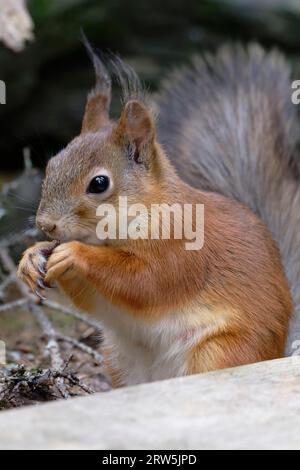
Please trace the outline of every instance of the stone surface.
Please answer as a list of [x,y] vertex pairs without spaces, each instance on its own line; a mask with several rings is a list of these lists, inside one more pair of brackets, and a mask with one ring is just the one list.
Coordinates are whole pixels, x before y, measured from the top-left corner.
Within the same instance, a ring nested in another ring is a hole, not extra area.
[[103,394],[6,412],[0,413],[0,449],[291,449],[300,448],[300,357],[285,359],[201,375],[175,379],[132,387]]

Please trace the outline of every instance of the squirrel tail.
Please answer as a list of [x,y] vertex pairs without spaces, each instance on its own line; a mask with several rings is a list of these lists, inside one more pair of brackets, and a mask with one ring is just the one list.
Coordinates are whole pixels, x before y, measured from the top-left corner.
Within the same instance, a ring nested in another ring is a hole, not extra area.
[[300,315],[300,186],[299,182],[300,166],[297,162],[297,134],[298,128],[296,107],[291,100],[291,88],[290,67],[277,51],[267,53],[259,46],[254,44],[245,49],[240,45],[223,47],[215,57],[196,58],[191,65],[174,72],[164,82],[157,102],[159,110],[158,121],[159,140],[164,146],[180,176],[194,187],[218,192],[240,201],[252,209],[267,225],[279,245],[294,304],[294,318],[291,325],[286,354],[291,355],[300,344]]

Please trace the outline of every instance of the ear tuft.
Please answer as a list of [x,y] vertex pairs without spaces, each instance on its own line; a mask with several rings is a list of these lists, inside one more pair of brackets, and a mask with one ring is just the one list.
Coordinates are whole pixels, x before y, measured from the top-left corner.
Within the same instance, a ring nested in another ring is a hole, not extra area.
[[82,125],[82,133],[91,132],[95,132],[110,123],[109,115],[109,110],[111,98],[111,80],[108,71],[98,56],[94,51],[91,45],[82,32],[83,37],[83,41],[94,67],[96,78],[96,82],[93,90],[89,93]]

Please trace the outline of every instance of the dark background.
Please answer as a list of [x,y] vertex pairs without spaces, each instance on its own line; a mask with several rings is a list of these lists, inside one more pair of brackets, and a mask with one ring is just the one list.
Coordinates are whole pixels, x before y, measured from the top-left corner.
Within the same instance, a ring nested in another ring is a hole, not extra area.
[[[259,41],[268,48],[277,46],[286,53],[297,69],[300,62],[300,0],[294,0],[130,0],[29,0],[28,6],[35,25],[35,40],[26,47],[25,51],[17,54],[0,45],[0,79],[5,80],[7,87],[7,105],[0,105],[0,174],[15,172],[23,167],[22,148],[30,147],[34,164],[43,166],[48,158],[67,143],[79,130],[86,94],[93,83],[93,72],[80,38],[80,27],[84,30],[91,42],[101,50],[118,52],[133,65],[150,89],[157,89],[160,80],[173,66],[186,62],[193,55],[208,50],[215,50],[221,43],[238,40],[244,42]],[[114,105],[115,113],[118,106]]]

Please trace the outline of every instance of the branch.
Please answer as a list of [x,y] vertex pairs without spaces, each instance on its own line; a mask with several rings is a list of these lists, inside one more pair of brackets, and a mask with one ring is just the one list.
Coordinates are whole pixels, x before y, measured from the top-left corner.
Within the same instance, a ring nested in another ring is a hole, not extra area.
[[20,300],[13,301],[11,302],[0,306],[0,313],[4,313],[8,311],[20,308],[29,303],[27,299],[18,299]]
[[83,343],[80,342],[73,338],[59,334],[56,335],[57,339],[71,344],[78,349],[88,354],[93,357],[96,362],[101,365],[103,362],[103,356],[93,349]]
[[79,387],[84,391],[89,394],[92,394],[96,392],[90,387],[81,381],[78,377],[71,373],[66,372],[62,372],[61,371],[60,376],[68,380],[70,383]]
[[96,320],[84,314],[73,309],[47,299],[43,301],[43,305],[46,306],[51,309],[54,310],[61,312],[69,316],[71,316],[96,329],[97,330],[102,330],[102,324]]

